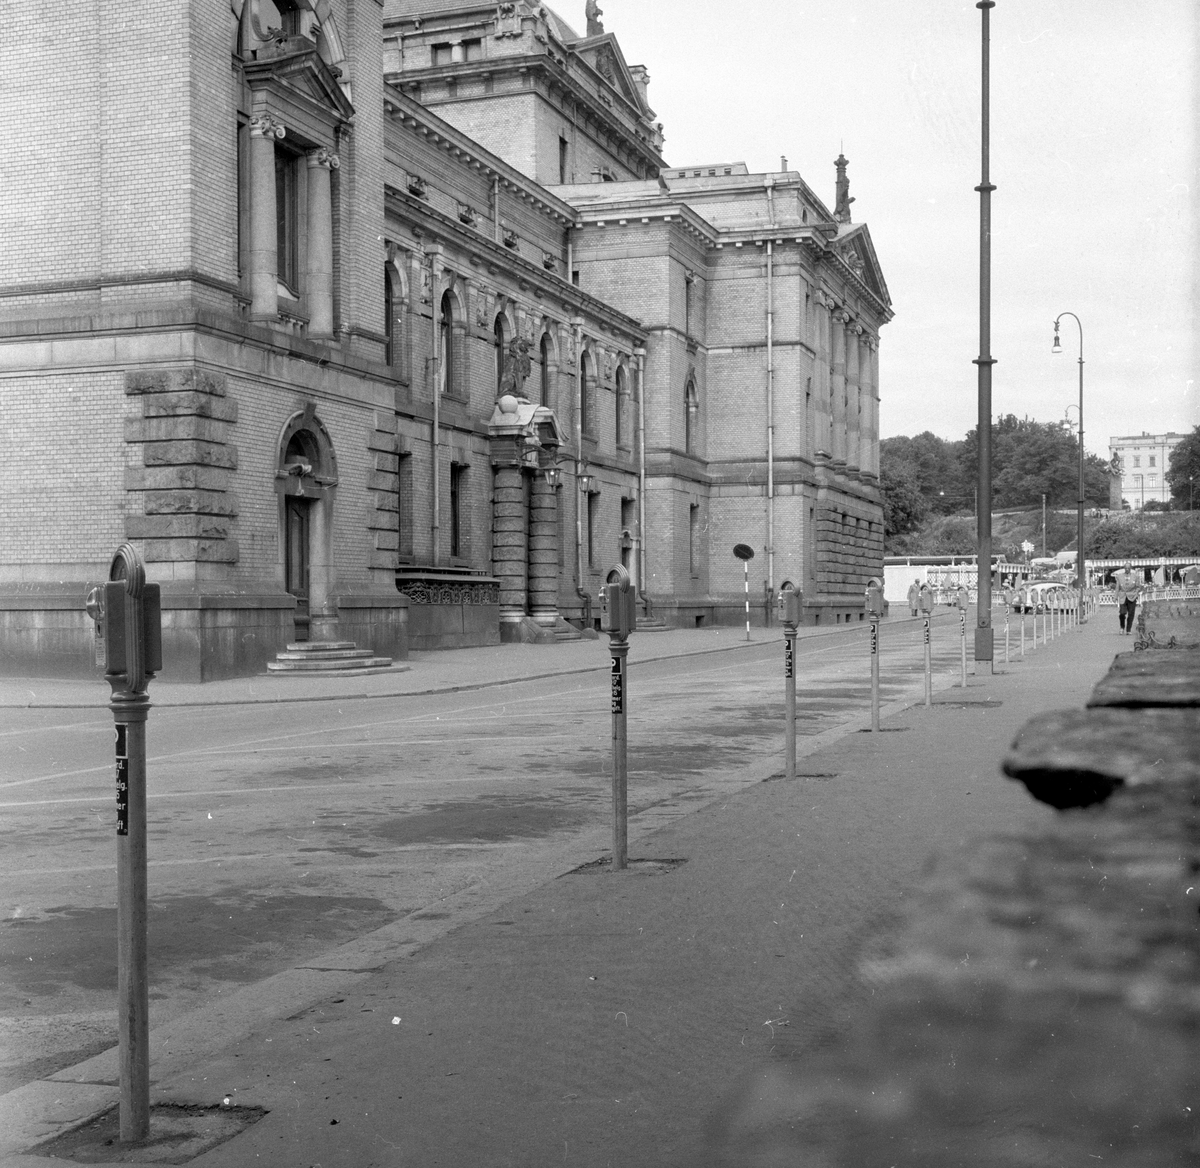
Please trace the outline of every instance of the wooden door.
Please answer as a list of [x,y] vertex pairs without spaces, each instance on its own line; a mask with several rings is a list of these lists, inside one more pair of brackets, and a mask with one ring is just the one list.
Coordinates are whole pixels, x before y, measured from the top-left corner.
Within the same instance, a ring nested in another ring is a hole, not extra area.
[[312,501],[289,497],[286,500],[285,538],[285,590],[296,598],[297,604],[295,616],[295,641],[309,640],[310,546],[310,520]]

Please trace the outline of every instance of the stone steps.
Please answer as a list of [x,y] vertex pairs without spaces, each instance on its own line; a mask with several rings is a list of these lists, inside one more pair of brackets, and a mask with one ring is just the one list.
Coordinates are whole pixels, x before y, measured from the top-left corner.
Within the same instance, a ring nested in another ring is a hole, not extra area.
[[661,618],[638,616],[636,620],[635,632],[650,632],[669,631],[669,626]]
[[353,675],[381,672],[393,668],[392,658],[378,657],[369,649],[359,649],[354,642],[347,641],[325,642],[303,642],[289,643],[284,651],[277,654],[275,661],[267,663],[267,670],[272,674],[313,676],[322,674]]

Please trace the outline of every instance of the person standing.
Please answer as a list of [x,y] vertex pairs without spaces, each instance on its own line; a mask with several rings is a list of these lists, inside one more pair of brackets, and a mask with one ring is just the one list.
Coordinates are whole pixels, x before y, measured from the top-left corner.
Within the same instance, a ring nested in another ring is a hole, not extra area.
[[913,583],[908,590],[907,597],[911,616],[916,617],[919,613],[920,595],[921,587],[919,579],[914,579]]
[[1133,631],[1135,610],[1141,593],[1143,582],[1142,575],[1133,571],[1131,564],[1127,563],[1122,570],[1116,573],[1115,578],[1119,620],[1121,632],[1127,636]]

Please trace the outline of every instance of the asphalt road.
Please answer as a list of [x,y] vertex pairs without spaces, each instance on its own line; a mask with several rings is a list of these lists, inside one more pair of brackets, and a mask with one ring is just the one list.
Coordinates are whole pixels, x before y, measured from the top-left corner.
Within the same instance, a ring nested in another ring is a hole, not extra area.
[[[596,673],[523,682],[463,693],[248,707],[154,709],[148,726],[151,1025],[403,919],[428,937],[455,926],[464,901],[478,914],[603,851],[611,832],[608,645],[599,642]],[[3,710],[0,714],[0,865],[4,889],[0,930],[0,1094],[115,1044],[115,899],[111,717],[103,711]],[[665,823],[745,783],[744,771],[782,757],[782,642],[639,665],[631,669],[629,701],[629,813],[641,822]],[[800,641],[798,648],[798,734],[815,736],[869,710],[867,628],[856,625],[837,635]],[[883,702],[921,692],[921,633],[918,625],[884,626],[881,660]],[[934,670],[957,667],[956,617],[940,619]]]

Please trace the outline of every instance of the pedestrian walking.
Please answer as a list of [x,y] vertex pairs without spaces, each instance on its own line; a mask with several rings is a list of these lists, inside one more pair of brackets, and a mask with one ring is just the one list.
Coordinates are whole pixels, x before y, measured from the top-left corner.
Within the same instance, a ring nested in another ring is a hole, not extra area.
[[907,597],[911,616],[916,617],[919,613],[921,585],[919,579],[914,579],[913,583],[908,590]]
[[1122,570],[1115,574],[1116,591],[1120,629],[1122,634],[1127,635],[1133,631],[1135,610],[1142,590],[1143,582],[1142,574],[1133,572],[1131,564],[1127,563]]

